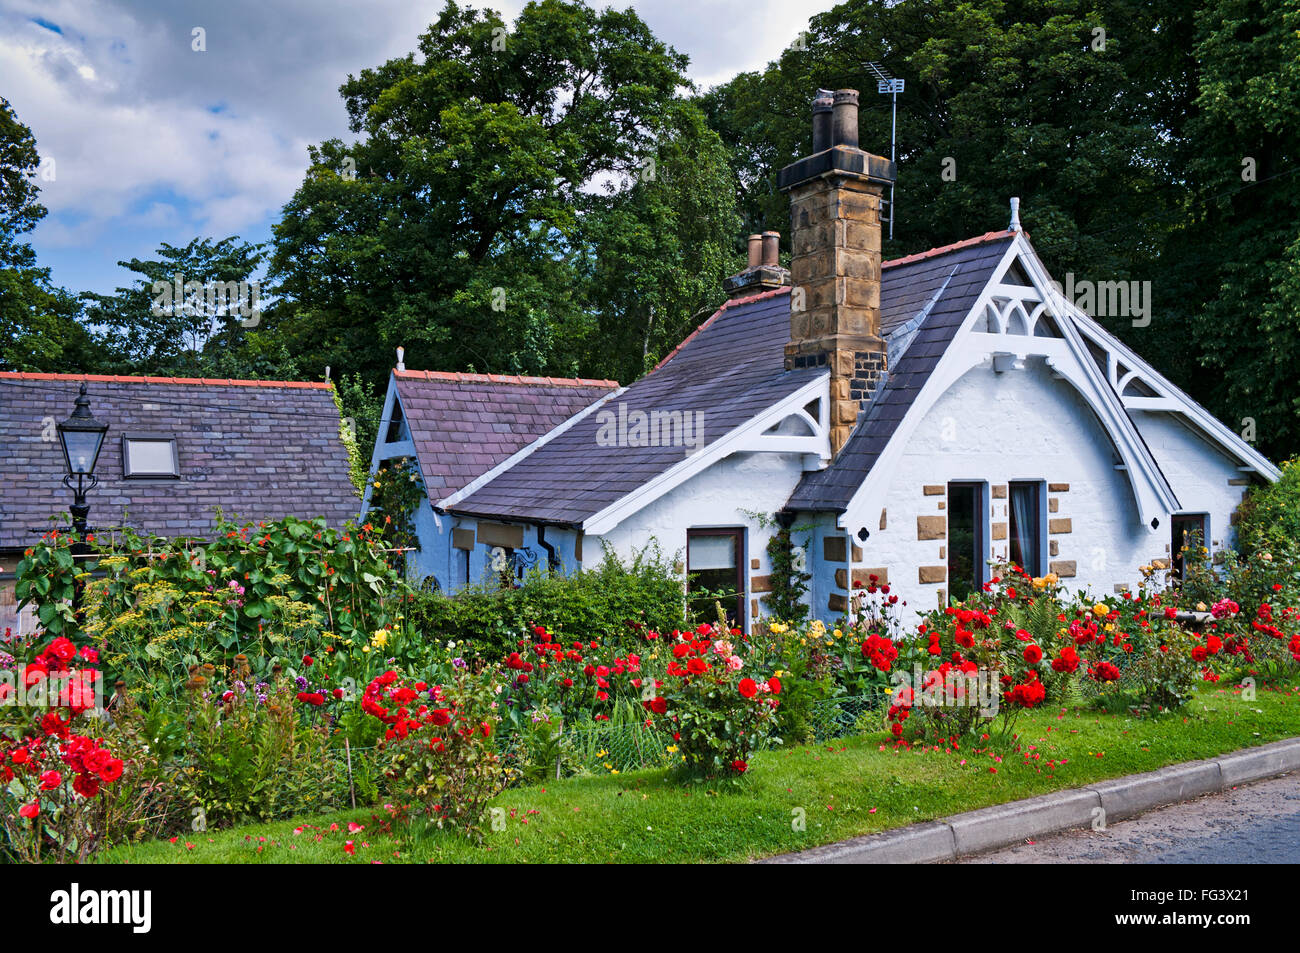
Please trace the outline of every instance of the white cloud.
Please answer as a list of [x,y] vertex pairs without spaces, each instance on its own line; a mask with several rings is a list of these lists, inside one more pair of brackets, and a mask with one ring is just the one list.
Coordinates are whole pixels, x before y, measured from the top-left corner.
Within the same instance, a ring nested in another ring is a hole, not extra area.
[[[42,201],[52,212],[33,236],[38,252],[59,251],[56,279],[75,289],[108,285],[122,276],[78,279],[77,256],[100,263],[142,253],[138,247],[119,247],[125,236],[151,235],[150,247],[203,235],[266,239],[265,226],[302,180],[308,143],[350,135],[338,87],[349,75],[415,49],[416,36],[438,15],[444,0],[222,0],[172,0],[164,4],[111,0],[91,5],[75,0],[0,0],[0,92],[34,133],[41,155],[55,160],[56,179],[42,183]],[[632,4],[659,37],[692,58],[691,77],[703,88],[773,60],[816,12],[832,7],[832,0],[698,0],[634,0]],[[489,3],[511,21],[523,6],[521,0]],[[206,53],[191,50],[193,28],[205,29]]]

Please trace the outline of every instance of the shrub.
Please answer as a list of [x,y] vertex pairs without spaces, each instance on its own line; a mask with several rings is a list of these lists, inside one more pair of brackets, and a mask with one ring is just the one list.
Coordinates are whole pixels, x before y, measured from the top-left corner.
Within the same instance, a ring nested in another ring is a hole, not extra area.
[[672,736],[686,774],[697,777],[736,779],[747,771],[753,753],[769,742],[781,743],[772,733],[783,687],[780,679],[752,664],[762,657],[749,652],[739,629],[727,630],[724,626],[703,624],[690,633],[674,632],[664,680],[646,683],[642,704],[653,722]]
[[421,805],[422,813],[440,828],[448,827],[471,836],[482,836],[480,825],[487,803],[507,786],[512,777],[495,749],[494,735],[499,722],[496,699],[502,685],[489,675],[475,677],[462,668],[450,685],[440,686],[403,678],[392,670],[376,678],[366,687],[362,702],[363,709],[386,726],[380,756],[390,788],[404,807]]
[[47,857],[57,862],[84,861],[102,845],[103,835],[99,798],[104,787],[113,785],[122,775],[123,764],[95,733],[91,713],[98,708],[99,673],[92,667],[96,660],[93,650],[79,649],[66,637],[57,637],[25,663],[10,656],[6,679],[0,683],[0,825],[4,835],[4,849],[22,862],[38,862]]
[[649,546],[627,563],[608,550],[599,566],[568,575],[541,569],[530,572],[518,587],[472,586],[456,594],[422,591],[415,596],[408,613],[412,626],[428,639],[448,640],[460,646],[471,645],[481,657],[493,661],[514,650],[521,634],[543,624],[560,637],[612,644],[635,641],[635,632],[650,629],[666,632],[686,626],[682,577],[655,546]]
[[1300,537],[1300,457],[1282,463],[1280,480],[1252,488],[1239,508],[1240,520],[1237,526],[1238,547],[1247,555],[1292,547]]
[[[404,664],[425,653],[425,645],[406,638],[401,613],[409,590],[389,561],[381,536],[368,525],[335,531],[323,521],[288,518],[274,523],[240,525],[220,519],[213,540],[141,539],[125,530],[115,542],[99,536],[91,561],[72,567],[70,536],[53,532],[26,553],[18,568],[20,594],[48,621],[50,630],[77,632],[101,650],[107,675],[126,678],[134,691],[175,697],[193,667],[209,664],[224,672],[238,655],[246,656],[256,675],[267,679],[275,665],[291,666],[307,655],[325,658],[361,683],[370,678],[376,656],[398,657]],[[92,568],[98,576],[85,579],[79,631],[69,605],[76,574]]]

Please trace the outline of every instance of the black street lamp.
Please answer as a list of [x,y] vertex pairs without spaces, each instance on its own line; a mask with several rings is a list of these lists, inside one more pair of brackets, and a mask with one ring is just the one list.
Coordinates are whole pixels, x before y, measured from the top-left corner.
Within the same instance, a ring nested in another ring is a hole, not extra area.
[[74,492],[74,501],[70,507],[74,529],[82,540],[86,536],[89,507],[86,501],[86,491],[95,488],[100,482],[93,472],[109,425],[92,417],[86,385],[83,381],[71,416],[56,427],[65,461],[66,473],[63,484]]

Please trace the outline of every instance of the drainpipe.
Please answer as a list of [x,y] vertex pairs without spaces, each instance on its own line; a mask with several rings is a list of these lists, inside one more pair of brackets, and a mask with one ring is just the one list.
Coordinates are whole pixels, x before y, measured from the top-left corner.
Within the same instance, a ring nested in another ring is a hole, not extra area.
[[551,571],[555,571],[559,566],[559,559],[556,553],[555,547],[547,542],[545,538],[545,526],[539,524],[537,532],[537,537],[539,545],[547,552],[548,567]]

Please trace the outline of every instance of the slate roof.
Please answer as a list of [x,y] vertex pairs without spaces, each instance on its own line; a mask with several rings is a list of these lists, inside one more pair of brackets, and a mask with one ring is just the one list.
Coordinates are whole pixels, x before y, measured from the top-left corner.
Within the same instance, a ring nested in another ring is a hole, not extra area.
[[[42,439],[48,419],[59,422],[71,414],[81,381],[87,382],[92,414],[110,425],[95,471],[102,483],[88,494],[91,525],[102,529],[127,524],[139,532],[169,536],[206,534],[211,530],[216,506],[228,517],[258,521],[293,515],[308,518],[323,516],[334,526],[357,516],[360,502],[349,478],[349,458],[339,436],[339,414],[329,385],[316,383],[212,380],[0,372],[0,461],[5,487],[0,499],[0,548],[28,548],[50,525],[49,516],[66,512],[73,496],[62,484],[64,467],[59,441]],[[129,431],[176,435],[181,478],[165,480],[124,479],[122,463],[122,436]]]
[[620,386],[615,381],[511,376],[407,370],[394,370],[394,381],[430,499],[435,505]]
[[[892,371],[839,457],[828,469],[805,475],[790,502],[791,509],[843,509],[990,278],[1014,234],[1002,230],[882,264],[881,326],[890,347]],[[788,287],[728,302],[652,371],[607,406],[612,410],[625,403],[629,410],[698,410],[704,414],[706,442],[710,443],[826,372],[822,369],[784,371],[784,347],[790,335]],[[599,414],[591,414],[449,508],[454,513],[495,519],[576,525],[638,489],[683,459],[682,448],[598,446]]]
[[[632,410],[700,412],[706,446],[826,372],[815,368],[784,371],[784,347],[790,335],[788,287],[728,302],[651,372],[605,406],[616,413],[621,404]],[[685,459],[685,447],[600,446],[597,441],[601,414],[594,413],[581,420],[449,508],[451,512],[497,519],[577,525]]]
[[[787,504],[790,509],[843,511],[885,447],[989,280],[1015,234],[1009,232],[995,232],[888,263],[882,269],[882,324],[891,353],[888,376],[834,462],[824,470],[806,473]],[[894,350],[902,351],[895,362]]]

